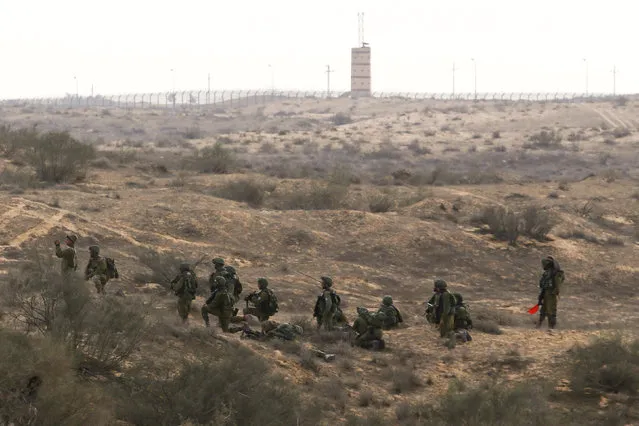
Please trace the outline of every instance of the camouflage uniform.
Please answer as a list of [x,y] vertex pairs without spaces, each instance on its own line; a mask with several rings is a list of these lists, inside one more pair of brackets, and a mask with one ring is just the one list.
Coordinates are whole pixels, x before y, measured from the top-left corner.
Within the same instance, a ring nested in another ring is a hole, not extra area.
[[108,281],[107,268],[107,262],[103,257],[99,256],[100,250],[98,246],[89,246],[90,258],[85,269],[85,280],[89,281],[90,279],[94,284],[98,294],[104,294],[104,287]]
[[556,325],[557,307],[561,286],[563,282],[564,273],[557,261],[551,255],[542,260],[542,266],[544,270],[539,282],[540,292],[539,300],[541,304],[540,315],[537,327],[541,326],[547,315],[548,318],[548,325],[549,329],[553,329]]
[[209,327],[209,320],[208,313],[218,317],[221,327],[224,332],[228,332],[230,320],[233,315],[233,298],[228,292],[226,285],[226,281],[223,277],[219,276],[214,279],[217,286],[217,290],[212,300],[209,298],[206,303],[201,309],[202,316],[207,327]]
[[225,278],[227,282],[227,287],[229,292],[233,297],[235,304],[240,300],[240,295],[242,292],[242,285],[240,281],[236,271],[234,267],[230,266],[225,266],[224,268],[226,272]]
[[385,316],[385,319],[383,324],[383,328],[387,330],[396,326],[403,322],[403,319],[399,311],[393,304],[392,296],[384,296],[383,300],[378,312],[383,312]]
[[270,338],[275,337],[285,340],[294,340],[299,336],[303,335],[303,330],[300,326],[287,323],[280,324],[275,321],[270,320],[266,321],[262,324],[262,331],[266,337]]
[[471,316],[467,306],[463,302],[463,296],[459,293],[454,293],[453,295],[455,298],[456,302],[454,318],[455,318],[454,323],[455,330],[461,329],[465,329],[467,330],[472,329],[473,325]]
[[214,258],[212,261],[215,269],[213,273],[209,276],[209,283],[211,292],[217,292],[217,286],[215,281],[216,277],[220,276],[226,279],[228,278],[228,272],[225,267],[225,261],[221,258]]
[[425,313],[426,318],[428,323],[433,324],[439,324],[439,318],[437,318],[435,310],[435,306],[438,304],[439,294],[435,288],[434,293],[428,301],[427,306]]
[[353,324],[353,329],[357,334],[354,345],[368,349],[383,349],[385,345],[383,339],[383,335],[382,326],[386,318],[385,314],[382,311],[372,315],[365,307],[358,307],[357,310],[358,316]]
[[197,286],[197,279],[189,264],[184,263],[180,265],[180,272],[172,282],[171,284],[171,288],[178,297],[177,307],[179,316],[185,321],[187,320],[191,309],[191,304],[195,297]]
[[456,305],[454,296],[447,290],[447,283],[443,280],[435,280],[435,288],[437,289],[438,295],[435,300],[435,306],[434,308],[436,320],[438,320],[440,331],[440,337],[450,337],[454,330],[454,315],[455,305]]
[[[252,315],[258,318],[260,322],[268,320],[273,313],[270,312],[270,307],[271,301],[274,296],[272,290],[268,289],[268,280],[265,278],[258,278],[258,285],[259,291],[254,292],[245,297],[245,301],[247,302],[247,306],[243,311],[244,315]],[[252,307],[248,307],[248,303],[255,305]]]
[[56,241],[55,247],[56,247],[55,253],[57,257],[61,259],[61,272],[63,276],[70,274],[77,270],[77,264],[78,264],[76,251],[74,247],[77,240],[77,237],[74,235],[66,235],[66,243],[67,247],[63,249],[61,247],[59,241]]
[[324,330],[329,331],[334,329],[336,320],[337,318],[344,319],[339,306],[339,297],[332,288],[333,282],[330,277],[324,276],[320,278],[322,283],[322,292],[317,299],[314,310],[314,316],[317,320],[319,329],[323,326]]

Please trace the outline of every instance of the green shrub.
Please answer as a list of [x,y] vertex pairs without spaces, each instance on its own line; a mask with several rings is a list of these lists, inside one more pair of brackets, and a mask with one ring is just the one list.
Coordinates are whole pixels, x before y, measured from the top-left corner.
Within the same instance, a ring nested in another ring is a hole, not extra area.
[[235,167],[235,158],[232,152],[223,146],[221,143],[217,142],[213,147],[206,147],[202,149],[194,156],[193,161],[195,169],[201,173],[212,173],[221,174],[228,173]]
[[269,182],[261,182],[255,179],[243,179],[240,180],[228,182],[221,187],[213,191],[214,195],[223,198],[246,203],[253,207],[259,207],[263,205],[266,198],[269,193],[275,190],[276,185]]
[[26,149],[26,158],[29,164],[33,166],[39,179],[48,182],[71,182],[83,179],[86,175],[88,164],[95,156],[95,147],[77,141],[67,132],[47,132],[32,140]]

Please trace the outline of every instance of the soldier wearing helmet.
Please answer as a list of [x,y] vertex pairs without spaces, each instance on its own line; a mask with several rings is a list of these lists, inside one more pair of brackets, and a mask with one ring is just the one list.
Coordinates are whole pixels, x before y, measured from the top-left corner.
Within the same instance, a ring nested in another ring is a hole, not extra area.
[[552,256],[548,256],[541,260],[543,271],[539,283],[540,292],[539,297],[539,303],[541,306],[539,319],[536,325],[538,329],[543,323],[546,317],[548,317],[548,326],[549,330],[554,329],[557,321],[557,306],[561,289],[564,279],[564,272],[557,261]]
[[385,295],[382,300],[382,303],[378,311],[379,312],[383,312],[385,316],[383,327],[386,330],[393,328],[397,326],[401,323],[403,323],[403,319],[399,310],[394,306],[392,297],[389,295]]
[[229,294],[226,281],[222,276],[215,277],[214,282],[216,286],[216,291],[213,297],[208,299],[206,304],[202,306],[201,311],[206,327],[210,327],[209,318],[209,314],[217,316],[221,327],[224,332],[228,332],[231,319],[233,315],[233,300],[232,295]]
[[442,338],[451,336],[454,331],[454,315],[456,302],[454,297],[448,290],[447,282],[438,278],[434,283],[436,294],[434,306],[435,323],[439,324],[440,334]]
[[[278,311],[277,298],[272,290],[268,288],[269,283],[266,278],[260,277],[257,281],[259,290],[252,293],[245,297],[246,307],[243,311],[244,315],[250,314],[256,316],[261,322],[267,320]],[[249,307],[249,304],[254,305]]]
[[178,298],[177,306],[178,314],[185,323],[188,319],[192,302],[195,298],[198,285],[196,276],[189,263],[182,263],[179,268],[180,272],[171,283],[171,289]]
[[318,329],[322,327],[326,330],[329,331],[334,329],[336,322],[342,322],[346,320],[340,308],[341,298],[333,289],[333,279],[327,276],[321,276],[320,280],[322,288],[322,292],[317,298],[314,310],[314,317],[317,321]]
[[57,257],[61,259],[61,272],[63,276],[68,275],[77,270],[78,263],[77,256],[75,248],[75,244],[77,241],[77,236],[73,235],[67,235],[65,239],[65,243],[67,247],[61,248],[59,239],[54,242],[55,248],[55,253]]
[[100,248],[96,244],[89,247],[90,258],[85,269],[85,280],[93,282],[96,288],[98,294],[104,294],[104,288],[108,280],[106,259],[100,256]]
[[383,338],[383,334],[382,327],[387,318],[384,312],[379,311],[374,314],[364,307],[361,306],[356,308],[358,316],[353,324],[353,329],[357,335],[354,342],[354,345],[367,349],[383,349],[385,345]]

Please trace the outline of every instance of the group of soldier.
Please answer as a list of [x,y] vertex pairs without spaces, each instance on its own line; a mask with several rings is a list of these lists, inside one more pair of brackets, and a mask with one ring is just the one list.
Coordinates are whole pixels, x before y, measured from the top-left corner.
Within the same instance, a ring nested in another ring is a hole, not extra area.
[[[115,265],[113,259],[100,256],[100,246],[93,245],[88,248],[89,252],[89,259],[84,272],[84,277],[86,281],[91,281],[95,286],[97,293],[103,295],[105,291],[105,287],[109,280],[119,278],[119,274]],[[66,247],[62,248],[59,239],[54,242],[56,256],[61,259],[61,272],[63,277],[68,276],[76,271],[78,267],[78,260],[75,246],[77,239],[77,235],[66,235],[65,242]]]
[[[246,304],[242,316],[238,316],[239,309],[234,306],[239,302],[243,287],[235,268],[225,264],[224,259],[217,257],[212,260],[214,269],[209,278],[210,294],[201,308],[201,314],[206,326],[210,326],[209,314],[218,317],[221,329],[225,332],[242,331],[251,335],[256,335],[245,324],[248,317],[255,317],[262,325],[262,331],[256,334],[281,337],[290,340],[304,331],[297,325],[281,324],[269,319],[279,311],[277,297],[269,287],[268,279],[262,277],[257,279],[258,289],[244,297]],[[384,296],[378,310],[374,313],[362,306],[356,307],[357,317],[350,326],[341,308],[341,299],[333,287],[333,279],[323,275],[319,281],[321,285],[321,292],[316,301],[313,316],[317,322],[317,327],[326,331],[347,330],[355,334],[354,345],[369,349],[384,349],[383,331],[402,326],[404,321],[400,312],[389,295]],[[425,316],[429,323],[439,328],[440,337],[465,342],[472,340],[470,333],[473,324],[469,310],[460,293],[451,293],[445,280],[437,279],[434,281],[433,296],[428,300]],[[548,318],[548,329],[553,329],[557,322],[557,305],[564,274],[558,262],[550,255],[542,259],[543,272],[539,283],[540,293],[538,298],[539,318],[537,328]],[[178,275],[170,282],[170,288],[178,298],[177,311],[183,321],[187,321],[198,287],[198,279],[190,264],[182,263]],[[93,282],[99,294],[104,294],[105,286],[110,279],[119,277],[113,260],[100,256],[100,248],[93,244],[89,249],[89,258],[84,275],[85,280]],[[75,248],[76,235],[67,235],[65,241],[66,247],[62,249],[60,241],[55,241],[57,257],[62,258],[61,267],[63,276],[77,270],[78,263]],[[243,327],[232,327],[233,323],[244,323]]]

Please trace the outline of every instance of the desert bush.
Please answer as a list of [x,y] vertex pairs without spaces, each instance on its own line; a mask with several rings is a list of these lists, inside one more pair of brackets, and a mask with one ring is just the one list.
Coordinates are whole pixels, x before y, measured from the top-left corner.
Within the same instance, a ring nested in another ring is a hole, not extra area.
[[624,96],[620,96],[615,99],[615,104],[617,107],[621,107],[626,106],[626,105],[628,102],[628,98]]
[[392,209],[396,207],[396,201],[391,194],[384,193],[380,193],[369,197],[368,203],[370,211],[373,213],[382,213],[391,211]]
[[255,179],[243,179],[241,180],[231,181],[218,188],[213,191],[213,194],[219,197],[232,200],[246,203],[253,207],[258,207],[264,204],[264,202],[269,193],[275,190],[276,184],[266,181],[259,181]]
[[18,168],[7,166],[0,173],[0,185],[23,189],[37,188],[39,183],[35,173],[24,168]]
[[370,390],[364,390],[359,393],[358,398],[358,405],[362,407],[366,407],[371,406],[374,400],[374,393]]
[[501,136],[500,131],[497,130],[492,132],[492,137],[493,139],[497,139],[501,138]]
[[574,228],[576,229],[571,229],[567,231],[563,231],[557,234],[559,237],[565,239],[578,239],[597,244],[601,242],[597,236],[582,229],[578,229]]
[[132,424],[143,425],[178,425],[188,421],[198,424],[213,424],[223,426],[239,425],[272,426],[286,424],[314,425],[319,423],[321,412],[306,404],[300,397],[301,393],[284,378],[272,372],[272,366],[248,349],[241,346],[230,345],[216,350],[215,357],[205,356],[194,362],[184,361],[177,373],[164,379],[146,378],[135,378],[120,388],[117,408],[118,417]]
[[[527,383],[510,387],[506,385],[486,384],[473,389],[459,390],[452,386],[447,393],[441,398],[437,406],[421,403],[412,404],[409,411],[413,418],[421,424],[428,424],[433,426],[459,424],[459,419],[464,419],[463,424],[470,426],[508,425],[539,426],[551,424],[554,417],[548,402],[548,392],[545,386]],[[407,416],[407,412],[402,412],[403,417]]]
[[503,333],[499,325],[496,321],[489,319],[482,319],[476,318],[473,322],[473,329],[487,334],[500,335]]
[[276,208],[282,210],[324,210],[339,209],[343,204],[348,193],[348,189],[345,185],[313,183],[309,188],[300,188],[291,192],[281,195],[275,204]]
[[558,133],[553,130],[542,130],[539,132],[534,134],[529,137],[529,142],[523,145],[524,148],[541,149],[555,149],[561,147],[562,136]]
[[532,359],[527,358],[522,356],[518,349],[510,349],[504,354],[500,356],[494,354],[491,360],[491,365],[498,368],[508,367],[514,370],[524,370],[533,362]]
[[338,126],[352,123],[352,119],[350,115],[340,112],[333,115],[330,119],[330,120],[334,125]]
[[43,181],[59,183],[76,181],[85,177],[89,161],[95,157],[95,151],[94,147],[80,142],[75,139],[67,132],[49,132],[35,135],[25,142],[24,153],[27,163],[33,167],[39,179]]
[[422,383],[419,377],[417,376],[416,371],[413,365],[408,365],[404,366],[391,368],[388,374],[390,377],[392,385],[392,391],[397,394],[410,392],[422,386]]
[[192,162],[195,169],[201,173],[215,173],[220,174],[229,173],[235,165],[236,160],[232,152],[223,146],[221,143],[218,142],[213,146],[206,147],[202,149],[192,158]]
[[520,220],[516,213],[511,210],[501,206],[491,206],[484,209],[481,213],[478,219],[480,222],[488,226],[488,231],[496,237],[499,240],[507,241],[511,244],[515,244],[520,234]]
[[192,140],[195,139],[201,139],[202,137],[202,133],[199,127],[189,127],[184,131],[183,136],[186,139]]
[[110,169],[114,168],[109,158],[103,156],[95,159],[89,162],[89,165],[94,168],[105,169]]
[[522,233],[532,238],[542,241],[546,239],[548,234],[555,224],[554,220],[548,211],[536,206],[528,206],[521,214]]
[[36,339],[20,333],[0,329],[0,416],[0,424],[31,425],[41,425],[45,426],[62,425],[111,424],[115,419],[109,398],[101,393],[95,386],[77,377],[73,360],[63,345],[55,342],[50,338]]
[[572,351],[572,361],[571,386],[574,391],[582,393],[588,393],[593,391],[635,394],[639,393],[639,341],[624,342],[620,335],[610,337],[598,338],[588,345],[575,347]]
[[39,136],[35,126],[30,128],[14,129],[8,125],[0,125],[0,153],[7,158],[12,158],[17,154],[25,149],[25,147],[30,146]]
[[629,136],[630,134],[631,136],[631,131],[628,129],[624,127],[625,128],[616,128],[612,131],[612,135],[617,139]]
[[[197,273],[197,269],[206,258],[201,256],[199,259],[183,257],[181,253],[171,252],[160,252],[150,249],[139,249],[137,253],[138,261],[149,270],[146,272],[138,272],[134,277],[135,281],[141,283],[156,283],[168,289],[171,281],[176,275],[179,270],[180,263],[184,262],[191,263],[192,269]],[[200,288],[198,290],[204,291],[204,289]]]
[[41,255],[35,250],[29,256],[26,264],[18,273],[12,272],[3,287],[4,303],[12,308],[11,316],[16,322],[24,325],[28,331],[33,330],[64,343],[82,358],[106,368],[114,368],[131,355],[139,346],[146,328],[145,321],[145,310],[131,302],[113,298],[92,299],[85,283],[78,278],[71,276],[63,278],[57,270],[52,258]]
[[414,139],[408,146],[409,151],[417,155],[423,155],[432,154],[432,150],[428,147],[423,146],[418,139]]
[[294,229],[287,233],[285,241],[289,245],[307,245],[312,243],[316,240],[312,232],[304,229]]

